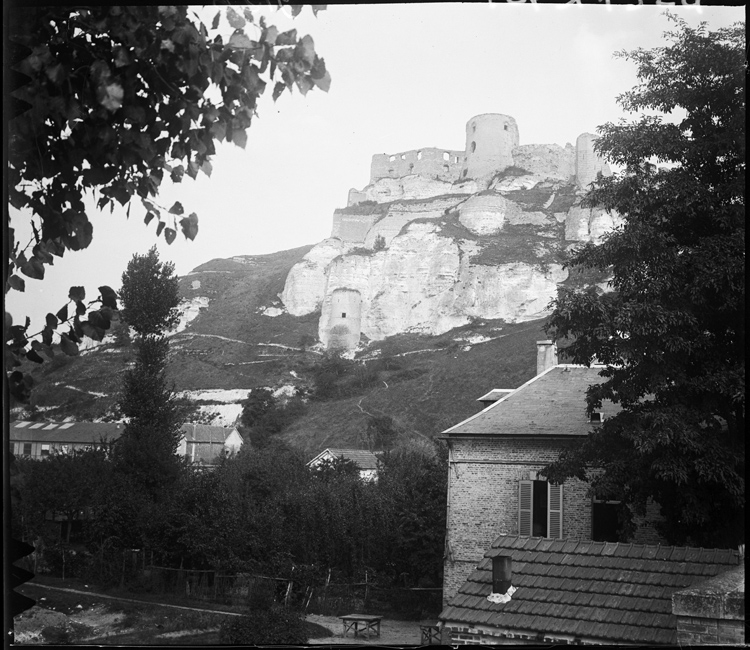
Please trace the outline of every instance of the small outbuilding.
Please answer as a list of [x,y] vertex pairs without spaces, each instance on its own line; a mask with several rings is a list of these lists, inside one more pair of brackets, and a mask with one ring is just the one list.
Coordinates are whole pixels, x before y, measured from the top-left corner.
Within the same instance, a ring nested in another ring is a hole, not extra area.
[[353,449],[326,448],[306,464],[312,468],[316,467],[325,461],[332,461],[339,458],[353,462],[360,468],[360,477],[364,480],[377,480],[378,459],[376,454],[367,450]]

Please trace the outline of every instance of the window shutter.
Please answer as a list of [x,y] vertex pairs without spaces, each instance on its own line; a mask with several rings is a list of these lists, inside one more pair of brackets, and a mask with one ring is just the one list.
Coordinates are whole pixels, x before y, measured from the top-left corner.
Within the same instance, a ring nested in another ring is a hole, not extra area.
[[532,528],[532,503],[533,481],[521,480],[519,483],[519,513],[518,534],[521,536],[531,536]]
[[548,486],[548,520],[547,524],[548,534],[548,538],[555,539],[559,539],[563,537],[562,523],[563,511],[563,486],[549,483]]

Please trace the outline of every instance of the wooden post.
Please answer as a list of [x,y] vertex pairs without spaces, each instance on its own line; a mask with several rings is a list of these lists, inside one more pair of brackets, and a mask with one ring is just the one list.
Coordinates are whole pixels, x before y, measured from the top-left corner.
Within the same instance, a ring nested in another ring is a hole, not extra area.
[[365,586],[364,605],[365,611],[367,611],[368,605],[369,590],[368,577],[368,573],[366,569],[365,571]]

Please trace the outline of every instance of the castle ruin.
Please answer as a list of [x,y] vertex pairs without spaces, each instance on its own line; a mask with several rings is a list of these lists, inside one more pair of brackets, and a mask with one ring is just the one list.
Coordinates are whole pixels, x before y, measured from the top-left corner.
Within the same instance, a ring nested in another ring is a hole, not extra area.
[[[334,212],[331,237],[350,245],[371,248],[378,234],[389,244],[404,225],[415,219],[438,218],[455,204],[465,201],[470,196],[496,187],[501,173],[511,167],[525,171],[531,187],[543,180],[576,185],[579,191],[585,190],[598,174],[610,175],[609,166],[594,151],[595,135],[585,132],[577,138],[575,148],[572,144],[521,145],[518,126],[514,118],[507,115],[490,113],[474,116],[465,125],[465,149],[461,151],[431,147],[390,154],[376,154],[372,157],[369,184],[362,190],[350,189],[347,207]],[[361,296],[359,290],[338,288],[324,299],[319,331],[321,341],[330,348],[353,349],[358,345],[361,331]]]

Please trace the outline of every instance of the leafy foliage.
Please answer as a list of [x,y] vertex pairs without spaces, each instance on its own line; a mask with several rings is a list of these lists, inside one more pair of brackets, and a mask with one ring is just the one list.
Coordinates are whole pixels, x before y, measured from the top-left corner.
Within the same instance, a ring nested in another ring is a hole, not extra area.
[[219,643],[229,645],[242,645],[279,644],[302,645],[307,644],[308,636],[304,623],[304,619],[301,613],[286,609],[277,606],[270,609],[252,611],[242,617],[234,617],[222,624],[219,635]]
[[122,435],[118,440],[114,450],[117,466],[124,472],[134,477],[154,495],[164,486],[176,480],[180,467],[176,452],[181,434],[180,428],[184,421],[184,413],[172,387],[168,383],[166,372],[168,341],[161,337],[149,336],[141,339],[135,366],[125,374],[119,405],[122,415],[129,420]]
[[[554,481],[570,476],[590,478],[597,491],[642,508],[649,496],[659,503],[666,520],[663,532],[671,543],[731,547],[744,539],[744,328],[745,54],[743,25],[708,32],[704,23],[694,30],[670,14],[678,29],[667,33],[668,46],[619,54],[637,64],[640,84],[617,99],[626,111],[685,112],[680,123],[666,123],[661,115],[642,115],[636,122],[602,125],[596,149],[626,171],[597,181],[585,203],[621,213],[625,226],[609,235],[599,247],[587,245],[572,255],[570,267],[610,272],[612,291],[601,296],[592,291],[561,289],[546,329],[555,336],[574,339],[566,351],[574,362],[588,364],[595,357],[606,366],[601,383],[588,389],[587,403],[591,412],[605,399],[620,403],[624,411],[609,419],[575,451],[564,456],[547,471]],[[590,467],[603,468],[603,474],[591,474]],[[657,169],[653,161],[668,165]]]
[[170,262],[161,263],[155,245],[144,255],[134,254],[122,276],[122,287],[120,291],[120,298],[122,303],[121,318],[140,335],[152,335],[169,329],[177,323],[179,316],[177,308],[180,299],[178,278],[174,274],[174,264]]
[[[43,280],[46,266],[66,252],[87,248],[94,234],[83,197],[89,192],[98,194],[97,209],[124,205],[138,196],[145,210],[145,223],[157,220],[156,233],[171,243],[180,229],[191,240],[198,233],[198,215],[186,213],[179,201],[169,208],[157,205],[156,198],[165,173],[176,183],[199,172],[211,175],[215,142],[227,141],[244,148],[259,98],[274,81],[273,100],[296,86],[303,95],[315,87],[328,91],[331,78],[309,35],[298,39],[296,30],[281,32],[261,18],[256,25],[252,12],[246,7],[241,15],[231,7],[226,9],[226,20],[233,31],[227,40],[217,33],[223,12],[217,12],[210,30],[183,6],[15,7],[9,13],[10,60],[13,71],[8,151],[8,181],[10,206],[31,214],[32,239],[23,249],[9,226],[5,291],[26,289],[23,276]],[[28,401],[33,382],[29,374],[15,370],[24,357],[41,364],[40,352],[51,357],[52,335],[61,322],[72,322],[69,332],[58,332],[61,351],[75,356],[82,336],[101,340],[117,307],[110,287],[102,287],[101,309],[90,311],[86,322],[79,319],[87,312],[82,292],[70,290],[77,314],[69,319],[66,306],[46,322],[41,342],[29,343],[28,327],[5,322],[6,362],[11,393],[20,402]],[[313,5],[315,14],[325,6]]]
[[244,403],[240,420],[248,437],[255,447],[265,446],[269,442],[270,438],[283,430],[288,424],[301,415],[305,407],[300,393],[283,401],[275,397],[272,391],[266,388],[260,387],[252,389]]

